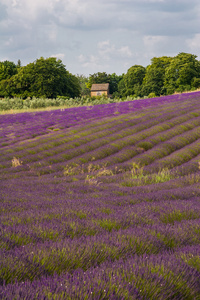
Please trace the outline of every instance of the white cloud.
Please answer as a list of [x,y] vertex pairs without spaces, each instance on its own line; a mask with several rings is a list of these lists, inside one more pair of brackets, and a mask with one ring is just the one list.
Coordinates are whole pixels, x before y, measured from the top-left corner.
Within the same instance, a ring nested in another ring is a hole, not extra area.
[[29,19],[30,21],[36,18],[39,12],[42,8],[47,8],[48,0],[41,0],[43,1],[37,0],[32,1],[28,0],[2,0],[2,1],[7,7],[8,15],[13,18],[15,19],[20,16],[23,19]]
[[121,56],[126,57],[132,57],[133,55],[132,51],[130,50],[129,46],[123,46],[117,51]]
[[55,57],[55,58],[63,60],[65,58],[65,54],[63,53],[57,53],[59,54],[54,54],[49,57]]
[[111,57],[109,56],[116,57],[120,56],[127,57],[131,57],[132,55],[132,53],[129,47],[130,46],[123,46],[119,48],[114,44],[110,44],[112,43],[108,40],[100,42],[99,41],[97,48],[98,48],[98,52],[100,56],[104,59],[108,59]]
[[0,0],[0,61],[3,57],[16,62],[19,58],[25,64],[30,62],[41,56],[48,57],[54,53],[61,58],[72,73],[88,73],[101,71],[123,73],[134,64],[148,65],[153,56],[175,55],[179,52],[190,52],[196,54],[200,52],[199,42],[200,38],[200,0],[84,0]]
[[[150,59],[154,57],[155,56],[159,55],[159,53],[161,53],[160,49],[162,48],[164,52],[165,47],[167,47],[169,42],[169,41],[168,37],[164,36],[158,36],[146,35],[148,36],[144,36],[143,39],[144,46],[146,50],[146,54],[144,55]],[[165,54],[161,55],[162,56]]]
[[53,27],[53,28],[49,30],[48,37],[50,41],[55,42],[56,42],[57,38],[57,32],[56,28]]
[[143,39],[145,48],[146,46],[149,49],[154,50],[158,44],[162,43],[166,41],[166,37],[164,36],[155,36],[147,35],[149,36],[144,36]]
[[110,65],[112,65],[114,60],[118,61],[123,60],[125,60],[124,65],[124,66],[128,66],[127,65],[126,59],[130,59],[133,55],[129,47],[130,46],[123,46],[118,48],[115,44],[110,42],[110,40],[105,40],[97,43],[96,50],[95,54],[86,55],[80,54],[78,57],[78,59],[83,68],[90,68],[93,70],[104,71],[109,68]]
[[82,54],[81,53],[78,57],[78,61],[81,63],[84,63],[86,60],[85,56]]
[[78,58],[83,68],[87,68],[91,70],[93,73],[97,69],[101,71],[102,71],[104,67],[105,69],[105,65],[103,64],[98,56],[92,55],[85,56],[81,54]]
[[99,42],[97,46],[98,52],[98,54],[102,60],[108,60],[108,61],[110,60],[110,56],[113,55],[116,50],[115,47],[115,45],[111,44],[109,40],[104,41],[100,42]]
[[200,33],[196,34],[195,34],[193,38],[189,39],[186,40],[186,42],[189,48],[193,55],[194,54],[199,55],[200,57]]

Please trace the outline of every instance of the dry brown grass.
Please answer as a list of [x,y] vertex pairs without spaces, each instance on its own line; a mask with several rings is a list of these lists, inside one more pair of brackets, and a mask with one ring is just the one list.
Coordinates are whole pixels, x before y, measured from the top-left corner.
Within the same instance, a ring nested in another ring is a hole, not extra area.
[[23,162],[18,159],[19,158],[13,157],[12,162],[12,167],[16,167],[21,166]]

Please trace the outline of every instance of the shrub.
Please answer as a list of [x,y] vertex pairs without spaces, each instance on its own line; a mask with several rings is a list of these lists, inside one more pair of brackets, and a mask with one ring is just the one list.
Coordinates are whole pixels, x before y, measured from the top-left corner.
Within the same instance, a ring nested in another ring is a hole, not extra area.
[[156,96],[157,95],[153,92],[151,92],[148,96],[148,98],[155,98]]

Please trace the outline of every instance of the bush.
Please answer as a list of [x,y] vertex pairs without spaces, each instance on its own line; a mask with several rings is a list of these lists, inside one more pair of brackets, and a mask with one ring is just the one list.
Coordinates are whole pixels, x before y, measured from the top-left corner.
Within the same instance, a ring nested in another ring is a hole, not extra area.
[[148,96],[148,98],[153,98],[157,97],[155,93],[153,92],[151,92]]

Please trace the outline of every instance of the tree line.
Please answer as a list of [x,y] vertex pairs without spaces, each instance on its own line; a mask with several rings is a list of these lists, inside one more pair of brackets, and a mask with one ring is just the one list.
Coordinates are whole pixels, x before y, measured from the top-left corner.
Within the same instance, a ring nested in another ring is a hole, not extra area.
[[151,64],[146,67],[139,65],[134,65],[128,69],[127,74],[118,75],[114,73],[110,74],[103,72],[91,74],[87,77],[83,75],[74,75],[67,71],[61,60],[52,57],[45,59],[42,57],[34,62],[22,67],[19,59],[17,64],[8,61],[0,62],[0,97],[16,97],[23,98],[42,97],[46,98],[67,97],[73,98],[81,96],[89,96],[91,87],[93,83],[109,83],[110,87],[110,93],[113,97],[118,97],[122,98],[127,96],[140,97],[148,96],[150,97],[173,94],[175,92],[193,91],[200,87],[200,61],[197,60],[197,56],[192,54],[182,52],[174,57],[163,56],[161,57],[155,57],[151,59]]
[[146,68],[140,65],[134,65],[128,69],[127,73],[119,76],[115,74],[109,75],[105,73],[97,73],[90,76],[87,84],[89,88],[94,83],[101,83],[106,82],[110,83],[111,92],[114,96],[121,97],[133,96],[133,97],[156,96],[173,94],[175,92],[181,92],[195,90],[200,88],[200,61],[197,60],[197,56],[192,54],[182,52],[174,57],[169,57],[165,56],[159,57],[155,57],[151,59],[151,64],[146,67]]
[[70,73],[66,70],[64,65],[61,60],[52,57],[45,59],[42,57],[34,62],[22,67],[19,60],[16,66],[13,62],[5,61],[0,63],[0,97],[17,97],[25,99],[26,98],[38,97],[51,98],[56,98],[57,96],[78,97],[81,90],[78,78]]

